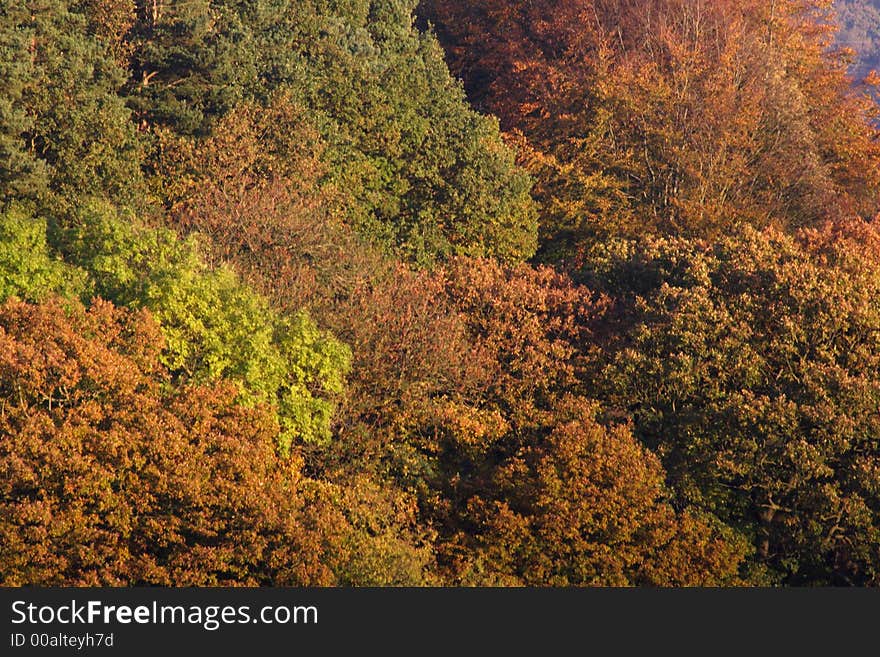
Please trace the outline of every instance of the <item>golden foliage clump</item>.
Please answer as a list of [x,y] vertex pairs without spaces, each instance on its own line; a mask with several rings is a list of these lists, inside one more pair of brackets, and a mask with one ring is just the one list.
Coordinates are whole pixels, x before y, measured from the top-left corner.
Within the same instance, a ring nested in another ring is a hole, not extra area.
[[0,306],[0,465],[2,496],[0,519],[0,569],[3,585],[315,585],[333,583],[337,578],[326,563],[319,516],[327,511],[316,504],[306,507],[299,458],[281,459],[275,453],[278,423],[266,408],[240,406],[235,386],[172,387],[158,359],[162,341],[156,324],[146,312],[124,311],[98,300],[87,311],[77,304],[51,300],[37,306],[12,299]]
[[543,209],[543,253],[554,260],[569,255],[574,244],[612,235],[671,234],[706,238],[728,233],[740,224],[797,228],[839,216],[871,217],[878,209],[880,155],[874,122],[878,109],[864,89],[853,88],[846,67],[846,53],[832,49],[833,27],[826,0],[692,2],[688,0],[567,0],[555,3],[489,0],[466,3],[424,0],[423,13],[434,22],[448,53],[452,69],[463,77],[475,103],[501,117],[502,126],[520,146],[521,159],[536,178],[536,195]]

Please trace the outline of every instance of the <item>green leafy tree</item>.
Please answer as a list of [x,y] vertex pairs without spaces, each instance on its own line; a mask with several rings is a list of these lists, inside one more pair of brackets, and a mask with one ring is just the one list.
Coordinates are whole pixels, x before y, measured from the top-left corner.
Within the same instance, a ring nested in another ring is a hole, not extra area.
[[85,17],[68,9],[66,1],[54,0],[37,5],[14,0],[0,8],[0,108],[0,200],[31,199],[57,210],[68,211],[79,194],[107,195],[122,201],[139,200],[141,173],[141,148],[130,114],[118,92],[125,82],[126,72],[115,63],[105,47],[89,32]]
[[880,510],[878,431],[880,321],[877,230],[872,223],[805,231],[793,239],[773,230],[743,229],[742,234],[709,244],[675,238],[610,242],[584,254],[583,272],[592,286],[621,299],[608,316],[608,338],[592,378],[604,392],[607,407],[615,413],[633,417],[636,437],[660,456],[678,500],[713,514],[746,537],[757,549],[751,563],[752,576],[790,584],[877,584],[880,564]]
[[168,228],[140,226],[135,218],[106,204],[94,202],[80,208],[76,226],[64,238],[63,249],[69,259],[91,274],[96,294],[123,307],[150,309],[160,324],[168,343],[161,361],[184,380],[207,381],[223,377],[239,383],[246,399],[277,404],[282,429],[281,448],[287,451],[292,441],[328,441],[335,396],[342,394],[349,358],[348,348],[317,327],[304,311],[283,317],[272,310],[266,300],[242,283],[228,267],[208,268],[194,239],[179,241],[175,233]]
[[220,137],[231,126],[223,120],[245,101],[272,111],[280,91],[303,109],[328,143],[322,158],[329,168],[327,175],[347,195],[347,219],[367,237],[420,263],[456,254],[495,255],[511,260],[531,257],[536,245],[536,212],[529,194],[530,178],[515,165],[512,151],[502,142],[496,121],[471,111],[459,84],[450,76],[436,40],[413,27],[413,2],[332,3],[205,0],[199,3],[166,3],[158,8],[142,3],[135,29],[134,69],[129,86],[130,104],[143,122],[195,140]]
[[[137,4],[137,18],[131,30],[132,52],[131,77],[129,83],[130,105],[141,120],[171,126],[180,134],[203,135],[209,131],[212,121],[232,109],[255,84],[254,58],[258,57],[250,27],[244,23],[234,3],[205,0],[177,0],[159,3],[139,0]],[[251,3],[262,6],[270,3]]]
[[131,31],[136,21],[137,5],[136,0],[73,0],[70,5],[73,10],[84,15],[87,21],[89,33],[94,35],[100,43],[106,47],[108,51],[121,68],[125,69],[129,67],[132,50]]
[[84,295],[88,289],[86,272],[68,264],[51,252],[47,242],[47,224],[44,220],[35,218],[24,206],[11,205],[0,214],[0,301],[12,296],[29,301],[39,301],[54,293],[70,299]]

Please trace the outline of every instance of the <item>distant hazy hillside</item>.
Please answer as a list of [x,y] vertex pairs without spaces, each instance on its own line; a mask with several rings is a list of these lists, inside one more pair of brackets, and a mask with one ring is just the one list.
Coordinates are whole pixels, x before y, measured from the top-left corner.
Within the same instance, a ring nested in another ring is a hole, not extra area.
[[838,12],[841,26],[840,43],[854,49],[858,54],[854,74],[863,75],[873,68],[880,68],[880,0],[836,0],[835,4]]

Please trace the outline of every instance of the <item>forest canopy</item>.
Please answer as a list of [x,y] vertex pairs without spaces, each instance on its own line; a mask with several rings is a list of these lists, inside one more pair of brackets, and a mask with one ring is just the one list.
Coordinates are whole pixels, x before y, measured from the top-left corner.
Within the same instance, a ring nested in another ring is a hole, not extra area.
[[880,584],[880,235],[880,139],[875,75],[880,17],[874,4],[817,0],[182,0],[11,0],[0,6],[0,579],[3,585],[494,586],[792,586]]

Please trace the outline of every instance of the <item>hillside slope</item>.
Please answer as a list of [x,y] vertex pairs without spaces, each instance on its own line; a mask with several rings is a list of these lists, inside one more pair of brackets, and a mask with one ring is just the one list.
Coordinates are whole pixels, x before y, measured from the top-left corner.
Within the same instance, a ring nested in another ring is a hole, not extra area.
[[880,0],[837,0],[835,4],[841,29],[837,42],[856,51],[856,58],[853,68],[854,75],[859,78],[863,77],[867,72],[880,66]]

